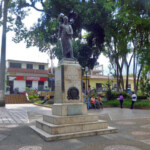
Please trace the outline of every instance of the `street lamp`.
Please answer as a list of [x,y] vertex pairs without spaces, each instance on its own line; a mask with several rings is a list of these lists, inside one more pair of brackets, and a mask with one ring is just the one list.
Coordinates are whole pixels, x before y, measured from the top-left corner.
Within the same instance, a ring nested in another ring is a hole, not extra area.
[[86,77],[86,96],[87,94],[87,79],[88,67],[86,65],[85,69]]

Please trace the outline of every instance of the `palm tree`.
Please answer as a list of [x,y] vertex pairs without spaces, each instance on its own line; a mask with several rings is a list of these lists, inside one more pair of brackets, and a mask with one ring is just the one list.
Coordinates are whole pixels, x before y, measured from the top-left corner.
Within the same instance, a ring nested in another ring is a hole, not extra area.
[[4,107],[5,105],[5,76],[6,60],[6,37],[7,21],[7,12],[8,4],[9,0],[3,0],[4,4],[3,19],[3,24],[2,43],[0,55],[0,106]]

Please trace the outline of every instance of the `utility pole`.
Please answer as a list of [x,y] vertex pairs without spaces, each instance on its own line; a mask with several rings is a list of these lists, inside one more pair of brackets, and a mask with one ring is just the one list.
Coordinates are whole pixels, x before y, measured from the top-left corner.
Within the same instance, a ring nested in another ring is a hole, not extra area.
[[2,42],[0,54],[0,107],[4,107],[5,105],[5,78],[6,62],[6,39],[7,23],[7,12],[8,4],[9,0],[4,0],[4,4],[3,15],[3,23],[2,38]]
[[88,89],[87,91],[88,88],[87,83],[87,79],[88,67],[86,65],[85,69],[86,77],[86,95],[88,95],[88,91],[87,93]]

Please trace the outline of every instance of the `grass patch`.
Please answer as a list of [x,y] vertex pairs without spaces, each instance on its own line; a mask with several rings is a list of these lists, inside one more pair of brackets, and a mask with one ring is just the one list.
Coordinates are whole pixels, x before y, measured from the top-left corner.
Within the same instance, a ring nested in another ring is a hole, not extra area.
[[44,101],[41,100],[39,100],[33,103],[37,104],[40,104]]
[[[150,108],[150,101],[141,101],[139,100],[135,102],[134,107],[135,108]],[[103,106],[120,107],[120,101],[116,99],[114,100],[104,101],[103,104]],[[132,102],[131,99],[125,99],[123,103],[123,107],[130,107]]]
[[44,101],[40,100],[35,102],[34,103],[41,106],[44,106],[52,108],[52,104],[45,104],[47,103],[43,104],[41,103]]

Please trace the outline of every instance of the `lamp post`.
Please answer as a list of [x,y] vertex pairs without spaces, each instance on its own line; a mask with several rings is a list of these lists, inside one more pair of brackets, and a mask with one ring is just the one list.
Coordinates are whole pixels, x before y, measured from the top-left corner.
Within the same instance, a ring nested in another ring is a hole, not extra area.
[[86,96],[87,94],[87,79],[88,67],[86,65],[85,69],[86,77]]

